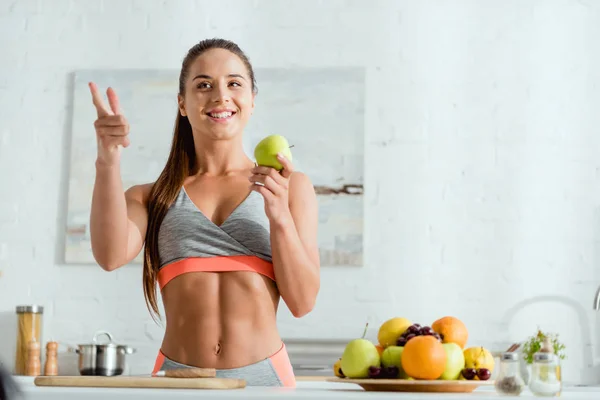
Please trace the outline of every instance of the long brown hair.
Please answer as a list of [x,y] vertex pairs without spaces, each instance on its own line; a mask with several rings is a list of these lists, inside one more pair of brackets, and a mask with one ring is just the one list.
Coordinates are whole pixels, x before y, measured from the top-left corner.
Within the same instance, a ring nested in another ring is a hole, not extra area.
[[[159,263],[158,235],[161,224],[169,208],[177,196],[186,178],[194,173],[196,168],[196,156],[192,128],[187,117],[181,115],[178,109],[175,122],[173,138],[169,155],[165,166],[152,188],[148,200],[148,222],[145,240],[143,275],[143,287],[146,304],[153,318],[160,315],[157,304],[156,286]],[[188,78],[190,66],[205,51],[218,48],[227,50],[238,56],[246,66],[252,85],[252,91],[256,94],[256,84],[253,69],[248,58],[236,43],[223,39],[215,38],[204,40],[190,48],[182,63],[179,79],[179,92],[180,96],[185,96],[185,85]]]

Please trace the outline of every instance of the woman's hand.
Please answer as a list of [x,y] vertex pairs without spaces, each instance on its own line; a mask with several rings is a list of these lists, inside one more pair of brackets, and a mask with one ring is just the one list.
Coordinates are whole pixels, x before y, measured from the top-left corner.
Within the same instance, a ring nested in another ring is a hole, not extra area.
[[292,218],[289,206],[289,181],[293,171],[293,165],[290,160],[281,154],[277,156],[278,161],[282,164],[283,168],[280,172],[271,167],[261,166],[257,166],[252,169],[253,175],[248,179],[253,182],[252,189],[258,192],[263,196],[265,203],[265,211],[270,221],[277,224],[285,224],[293,220]]
[[122,114],[119,103],[119,100],[115,92],[112,88],[108,88],[107,93],[108,102],[110,107],[106,106],[98,89],[95,83],[89,83],[93,103],[97,111],[97,119],[94,123],[96,133],[98,149],[97,162],[107,166],[113,166],[119,164],[121,147],[128,147],[130,143],[128,136],[129,132],[129,125],[127,120]]

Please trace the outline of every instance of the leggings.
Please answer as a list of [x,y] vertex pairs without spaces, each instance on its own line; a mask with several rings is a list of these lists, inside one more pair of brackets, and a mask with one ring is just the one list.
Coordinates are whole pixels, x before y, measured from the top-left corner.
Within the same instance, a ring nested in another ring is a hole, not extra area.
[[[281,347],[276,353],[265,359],[249,365],[241,367],[229,369],[216,369],[216,377],[222,378],[245,379],[247,386],[267,386],[296,387],[296,382],[294,372],[284,343]],[[153,374],[159,371],[163,371],[168,369],[189,368],[194,368],[191,366],[179,363],[168,358],[159,350],[153,371]]]

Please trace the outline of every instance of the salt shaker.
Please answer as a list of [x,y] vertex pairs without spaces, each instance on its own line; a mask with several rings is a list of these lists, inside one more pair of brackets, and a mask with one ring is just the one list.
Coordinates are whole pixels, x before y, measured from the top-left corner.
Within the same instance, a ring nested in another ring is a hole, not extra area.
[[499,373],[494,384],[497,393],[501,395],[516,396],[520,395],[526,385],[520,371],[519,354],[514,352],[506,352],[501,355]]
[[540,351],[534,354],[530,381],[529,386],[530,391],[536,396],[547,397],[559,396],[562,389],[562,384],[558,372],[560,367],[558,358],[554,353],[552,349],[552,345],[549,338],[545,338]]

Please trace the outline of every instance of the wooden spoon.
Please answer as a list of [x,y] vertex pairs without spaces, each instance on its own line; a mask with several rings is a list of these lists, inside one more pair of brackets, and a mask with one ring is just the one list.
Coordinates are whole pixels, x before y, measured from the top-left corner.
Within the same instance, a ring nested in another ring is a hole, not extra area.
[[157,373],[150,375],[153,377],[159,377],[182,378],[209,378],[216,377],[216,370],[213,368],[181,368],[179,369],[171,369],[163,371],[158,371]]

